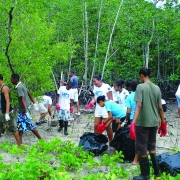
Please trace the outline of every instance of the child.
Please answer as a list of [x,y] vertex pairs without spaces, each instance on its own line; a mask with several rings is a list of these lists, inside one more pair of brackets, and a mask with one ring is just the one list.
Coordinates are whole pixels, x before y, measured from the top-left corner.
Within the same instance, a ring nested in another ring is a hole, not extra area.
[[72,89],[71,91],[72,83],[70,81],[65,85],[67,86],[61,86],[57,92],[56,101],[57,104],[56,105],[58,117],[59,123],[58,133],[59,132],[63,129],[64,126],[64,135],[68,135],[67,129],[68,125],[68,121],[70,120],[70,107],[72,107],[74,95]]
[[125,119],[126,115],[126,111],[118,104],[111,100],[107,100],[106,101],[105,96],[100,96],[97,98],[97,102],[99,106],[104,107],[105,107],[108,113],[108,117],[104,120],[104,122],[106,125],[107,127],[110,123],[111,124],[113,117],[117,118],[118,119],[119,119],[118,123],[116,120],[116,128],[117,126],[116,130],[118,130],[121,126],[120,127],[120,122],[123,122]]
[[50,116],[52,115],[51,108],[52,104],[52,100],[51,97],[44,95],[39,97],[38,96],[37,101],[39,100],[38,104],[37,104],[39,108],[40,117],[39,120],[36,121],[36,125],[42,125],[40,124],[45,123],[45,120],[44,119],[48,112]]
[[114,88],[117,92],[116,96],[119,104],[120,104],[120,106],[124,108],[126,110],[127,109],[125,104],[126,98],[129,94],[129,93],[124,87],[123,89],[123,85],[121,81],[116,81],[114,84]]

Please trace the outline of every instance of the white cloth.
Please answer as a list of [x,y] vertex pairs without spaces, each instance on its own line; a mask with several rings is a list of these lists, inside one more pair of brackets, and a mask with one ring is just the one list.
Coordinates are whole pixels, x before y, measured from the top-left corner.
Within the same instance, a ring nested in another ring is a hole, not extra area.
[[180,99],[180,84],[179,84],[178,88],[175,95],[176,95],[176,97]]
[[66,86],[61,86],[57,92],[58,95],[59,93],[59,97],[58,104],[59,104],[61,109],[64,110],[69,110],[70,108],[70,100],[73,99],[74,99],[74,94],[72,90],[73,89],[68,90],[67,91]]
[[117,98],[117,91],[114,89],[114,85],[111,89],[112,91],[113,101],[116,101],[114,102],[118,101]]
[[166,101],[163,99],[161,99],[161,101],[162,105],[166,104]]
[[95,99],[97,99],[97,97],[102,96],[104,95],[106,100],[110,100],[108,98],[108,94],[107,96],[108,92],[112,91],[110,86],[108,84],[102,83],[102,85],[103,86],[99,87],[94,86],[93,92],[95,96]]
[[71,89],[73,93],[73,96],[74,102],[78,102],[78,91],[76,87],[75,89]]
[[[110,86],[107,84],[103,83],[101,87],[98,87],[94,86],[93,92],[95,96],[95,99],[97,99],[97,97],[102,96],[104,95],[106,100],[109,100],[108,96],[108,92],[112,91]],[[107,118],[108,116],[107,110],[103,107],[100,106],[96,103],[95,113],[95,117],[100,117]]]
[[117,98],[118,102],[121,106],[122,107],[126,110],[127,109],[126,104],[126,98],[129,94],[129,93],[124,87],[121,93],[117,92]]

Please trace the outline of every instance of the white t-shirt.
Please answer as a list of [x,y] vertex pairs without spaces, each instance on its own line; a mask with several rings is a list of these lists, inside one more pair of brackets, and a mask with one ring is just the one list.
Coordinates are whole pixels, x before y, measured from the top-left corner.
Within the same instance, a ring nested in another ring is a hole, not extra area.
[[[102,96],[104,95],[106,100],[109,100],[108,95],[107,96],[108,92],[112,91],[110,86],[107,84],[103,83],[101,87],[98,87],[94,86],[94,88],[93,92],[95,96],[95,99],[97,99],[97,97]],[[103,108],[101,107],[100,107],[96,102],[96,109]]]
[[68,90],[67,91],[66,86],[61,86],[57,92],[58,95],[59,93],[59,97],[58,104],[59,104],[61,109],[64,110],[69,110],[70,108],[70,99],[74,99],[73,93],[72,89]]
[[121,106],[122,107],[126,110],[127,109],[126,106],[126,98],[129,94],[129,93],[124,87],[121,93],[117,92],[117,99],[118,101]]
[[108,84],[102,83],[102,86],[100,87],[94,86],[94,88],[93,92],[95,96],[95,99],[97,99],[97,97],[102,96],[104,95],[106,100],[108,100],[108,95],[107,95],[109,91],[112,91],[110,86]]
[[113,102],[114,100],[116,103],[117,99],[117,92],[114,88],[114,85],[111,89],[113,98]]
[[44,96],[40,96],[36,99],[38,99],[38,104],[41,103],[46,107],[49,105],[52,105],[52,98],[46,95],[42,95]]

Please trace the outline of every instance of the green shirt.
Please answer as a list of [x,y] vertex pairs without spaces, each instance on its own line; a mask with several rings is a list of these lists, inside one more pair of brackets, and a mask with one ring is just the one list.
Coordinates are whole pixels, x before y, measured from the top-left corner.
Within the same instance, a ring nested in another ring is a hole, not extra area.
[[22,101],[22,97],[26,98],[25,99],[26,104],[27,108],[30,104],[29,96],[28,95],[28,90],[24,84],[22,83],[21,83],[17,86],[16,90],[17,89],[18,100],[19,104],[19,112],[25,112],[25,111]]
[[138,85],[136,91],[134,100],[137,102],[142,102],[142,106],[138,117],[136,122],[136,126],[150,127],[154,127],[158,126],[158,121],[159,123],[158,116],[158,104],[161,104],[161,92],[158,86],[150,82],[146,82],[142,84],[140,84]]

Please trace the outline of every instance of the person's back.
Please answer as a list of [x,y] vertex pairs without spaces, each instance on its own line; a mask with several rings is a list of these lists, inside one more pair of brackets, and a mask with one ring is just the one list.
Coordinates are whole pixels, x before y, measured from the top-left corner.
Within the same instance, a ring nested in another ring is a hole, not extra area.
[[24,112],[24,105],[22,103],[22,99],[21,101],[22,97],[24,97],[26,104],[27,108],[30,104],[30,102],[28,94],[28,90],[24,84],[20,82],[16,87],[18,96],[19,106],[19,110],[20,112]]
[[142,105],[140,113],[137,120],[136,126],[140,126],[149,127],[158,126],[158,110],[157,106],[161,100],[161,93],[159,87],[154,84],[150,82],[146,82],[142,84],[138,84],[135,97],[135,101],[141,101],[142,103]]
[[125,117],[126,113],[126,112],[120,105],[115,102],[111,100],[107,101],[106,100],[105,106],[108,112],[109,110],[115,118],[120,118]]
[[74,75],[70,78],[70,82],[72,83],[72,88],[78,88],[78,77],[75,75]]

